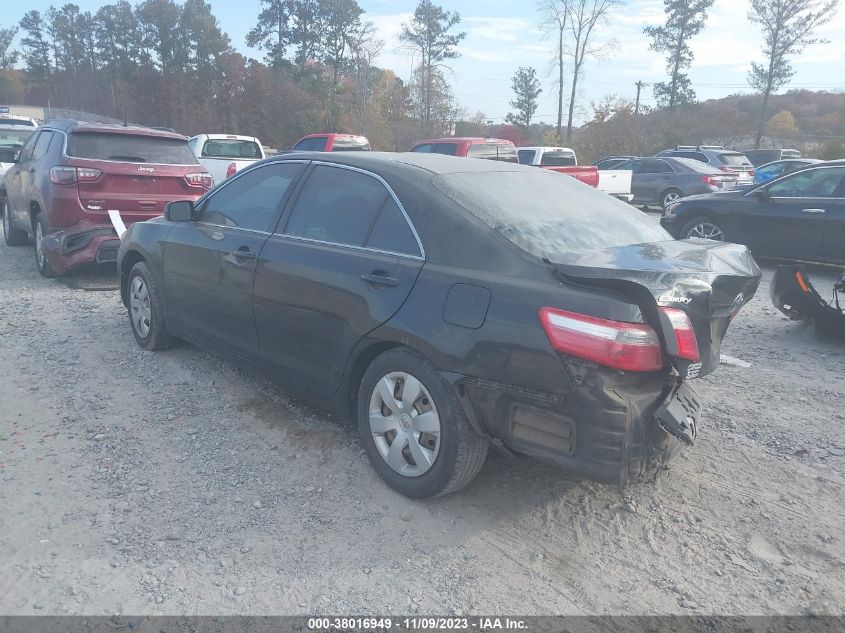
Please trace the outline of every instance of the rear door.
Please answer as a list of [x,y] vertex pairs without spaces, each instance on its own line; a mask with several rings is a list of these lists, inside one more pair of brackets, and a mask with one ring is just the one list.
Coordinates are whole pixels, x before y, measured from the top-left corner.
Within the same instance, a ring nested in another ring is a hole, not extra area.
[[34,148],[40,135],[48,132],[46,130],[34,133],[23,146],[17,162],[7,172],[5,177],[6,185],[7,199],[14,223],[20,228],[26,227],[26,231],[31,228],[28,221],[29,195],[29,185],[32,174],[29,169],[34,170],[33,153]]
[[289,161],[282,163],[272,163],[242,172],[228,180],[205,199],[199,208],[199,221],[174,223],[164,247],[164,278],[168,318],[176,327],[201,338],[227,351],[255,361],[257,354],[257,339],[252,304],[252,288],[257,259],[263,246],[278,220],[283,204],[305,167],[305,163]]
[[657,158],[648,158],[641,161],[638,174],[636,177],[640,193],[639,197],[645,202],[652,204],[660,203],[663,192],[672,186],[671,181],[675,171],[667,161]]
[[198,163],[186,141],[172,138],[118,133],[80,131],[69,134],[67,148],[71,164],[77,167],[100,170],[99,176],[79,180],[78,188],[80,201],[85,211],[102,221],[108,221],[108,210],[118,210],[127,223],[162,215],[166,204],[174,200],[195,199],[205,192],[199,180],[193,184],[186,178],[187,174],[206,171]]
[[834,216],[839,203],[834,194],[845,176],[845,166],[809,169],[788,175],[767,186],[768,198],[746,196],[734,212],[735,224],[755,255],[800,259],[818,259],[823,250],[826,221],[829,213]]
[[845,177],[835,193],[835,199],[832,205],[827,209],[823,242],[823,261],[845,264]]
[[276,233],[270,237],[261,254],[255,278],[254,305],[260,354],[263,363],[322,392],[332,393],[338,389],[351,351],[361,338],[388,320],[401,306],[410,292],[424,261],[422,249],[405,213],[382,179],[367,172],[343,166],[321,163],[314,166]]

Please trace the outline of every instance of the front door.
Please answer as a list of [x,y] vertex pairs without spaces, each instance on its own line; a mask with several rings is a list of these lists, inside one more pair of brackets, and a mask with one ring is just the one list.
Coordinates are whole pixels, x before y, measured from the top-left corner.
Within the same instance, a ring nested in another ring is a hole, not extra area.
[[845,167],[821,167],[793,173],[766,187],[767,197],[746,196],[735,212],[735,222],[741,235],[746,236],[747,244],[755,255],[798,259],[819,260],[824,244],[825,226],[828,214],[833,214],[838,204],[834,194],[845,173]]
[[46,135],[48,142],[53,133],[46,131],[33,133],[22,148],[17,163],[10,168],[5,175],[7,200],[14,226],[18,228],[25,228],[28,232],[31,228],[28,215],[29,211],[29,200],[32,177],[35,167],[35,163],[33,159],[33,152],[39,136]]
[[255,279],[254,302],[260,354],[263,363],[320,391],[333,394],[339,387],[352,349],[363,337],[393,316],[409,295],[424,261],[421,246],[404,212],[382,180],[366,172],[336,165],[318,164],[313,167],[304,186],[275,234],[270,237],[261,254]]
[[163,270],[168,318],[175,328],[203,339],[228,351],[253,360],[257,357],[257,338],[252,306],[252,290],[256,264],[262,248],[277,222],[287,196],[304,169],[304,162],[266,164],[243,172],[211,192],[198,207],[198,222],[174,223],[165,245]]

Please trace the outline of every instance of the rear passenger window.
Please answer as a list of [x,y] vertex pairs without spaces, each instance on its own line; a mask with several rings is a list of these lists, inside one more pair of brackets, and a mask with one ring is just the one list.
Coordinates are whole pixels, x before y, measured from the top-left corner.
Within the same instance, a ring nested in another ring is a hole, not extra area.
[[370,233],[366,246],[375,249],[416,256],[421,256],[418,243],[406,219],[398,205],[392,197],[388,197]]
[[33,150],[33,152],[31,160],[39,160],[46,155],[53,136],[53,133],[49,131],[43,131],[38,138]]
[[253,169],[227,182],[208,199],[201,212],[200,221],[210,224],[227,227],[234,227],[265,232],[271,232],[277,220],[280,205],[287,192],[304,168],[303,164],[295,163],[267,165]]
[[312,172],[293,208],[284,233],[293,236],[345,245],[363,246],[370,229],[388,194],[382,183],[370,176],[353,170],[323,165],[319,165]]
[[445,155],[454,156],[456,155],[458,146],[457,143],[439,143],[434,145],[431,151],[434,153]]

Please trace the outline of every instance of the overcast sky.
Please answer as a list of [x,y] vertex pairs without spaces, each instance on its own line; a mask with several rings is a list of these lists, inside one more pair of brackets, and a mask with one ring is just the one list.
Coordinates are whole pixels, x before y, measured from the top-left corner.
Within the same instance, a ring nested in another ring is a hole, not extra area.
[[[490,119],[502,121],[509,110],[510,78],[519,66],[534,66],[545,84],[537,119],[552,122],[556,116],[556,88],[549,72],[554,45],[540,31],[536,3],[531,0],[444,0],[441,6],[461,12],[462,20],[459,28],[468,34],[460,47],[461,57],[453,62],[451,82],[457,98],[470,114],[480,110]],[[663,18],[663,0],[630,0],[597,34],[597,42],[616,40],[616,45],[602,61],[590,61],[586,66],[579,98],[582,109],[578,121],[589,111],[589,104],[610,92],[633,99],[636,93],[635,82],[641,80],[650,83],[665,79],[663,58],[648,50],[649,39],[641,31],[649,24],[660,24]],[[705,31],[691,42],[696,58],[689,75],[700,100],[748,91],[746,76],[752,60],[759,60],[762,39],[758,28],[746,20],[749,0],[717,0],[711,10]],[[818,33],[834,43],[814,45],[794,61],[796,72],[790,85],[794,88],[845,90],[845,9]],[[412,61],[398,46],[396,38],[402,24],[411,18],[418,0],[359,0],[367,19],[374,22],[386,44],[378,65],[392,69],[402,78],[410,77]],[[261,57],[260,52],[246,48],[244,39],[260,10],[260,0],[209,0],[223,30],[228,33],[235,48],[250,56]],[[28,7],[42,10],[62,2],[46,0],[27,0],[23,3],[9,3],[3,9],[0,25],[6,26],[19,19]],[[81,9],[94,11],[105,3],[100,0],[76,0]],[[643,103],[653,104],[651,88],[643,90]]]

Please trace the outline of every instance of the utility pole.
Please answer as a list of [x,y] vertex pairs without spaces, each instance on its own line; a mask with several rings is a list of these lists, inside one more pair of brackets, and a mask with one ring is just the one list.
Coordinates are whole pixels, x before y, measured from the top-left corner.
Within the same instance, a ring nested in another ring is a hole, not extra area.
[[635,108],[635,116],[637,116],[639,112],[640,100],[640,95],[642,88],[648,85],[641,80],[635,83],[637,89],[636,101]]

